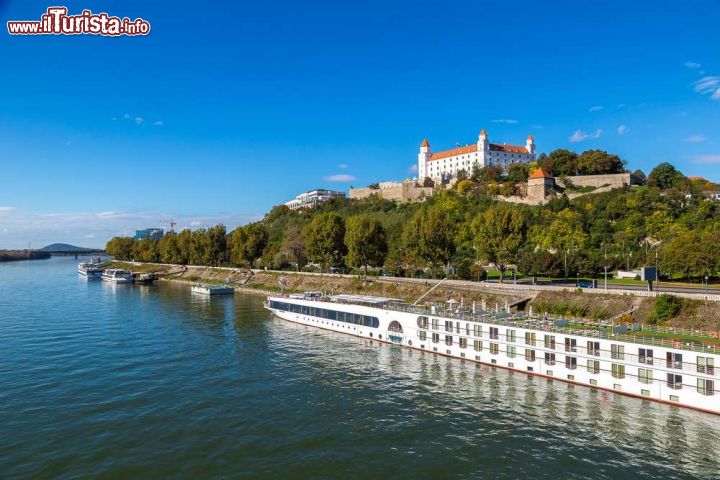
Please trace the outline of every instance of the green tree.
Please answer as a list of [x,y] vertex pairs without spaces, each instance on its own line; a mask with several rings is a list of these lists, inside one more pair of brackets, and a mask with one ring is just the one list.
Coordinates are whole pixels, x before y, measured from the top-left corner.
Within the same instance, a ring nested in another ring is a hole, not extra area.
[[517,261],[517,253],[525,241],[526,224],[522,214],[510,205],[502,204],[495,207],[492,207],[476,217],[473,225],[478,253],[486,260],[495,265],[501,272],[500,282],[504,282],[504,274],[508,265]]
[[115,237],[107,242],[105,249],[109,255],[119,260],[132,260],[133,256],[133,250],[135,242],[133,238],[127,237]]
[[140,262],[149,262],[153,263],[159,261],[158,241],[148,238],[144,238],[135,242],[133,248],[133,259]]
[[316,214],[308,224],[304,227],[304,236],[307,246],[307,253],[310,260],[318,263],[325,269],[332,267],[340,266],[345,250],[344,238],[345,234],[345,224],[343,218],[338,214],[334,212],[326,212],[324,213]]
[[227,236],[226,227],[221,224],[208,228],[206,232],[207,239],[206,240],[205,265],[218,266],[224,265],[228,261],[227,246]]
[[293,224],[288,227],[282,245],[282,249],[296,264],[296,268],[298,271],[307,263],[306,244],[303,235],[303,230],[300,224]]
[[625,162],[619,156],[611,154],[601,150],[589,150],[582,153],[577,159],[577,168],[580,175],[589,175],[612,174],[623,173],[625,170]]
[[449,212],[439,204],[436,204],[426,210],[426,214],[421,219],[419,226],[419,243],[420,255],[422,259],[429,263],[433,270],[439,266],[448,266],[450,260],[453,256],[455,252],[455,238],[457,231],[457,225],[452,219]]
[[537,224],[531,228],[529,236],[536,245],[541,248],[561,253],[563,257],[565,276],[567,279],[568,273],[568,268],[567,255],[572,252],[583,248],[588,240],[588,237],[583,229],[580,215],[567,208],[552,216],[549,225]]
[[178,257],[176,263],[183,265],[187,265],[190,263],[192,246],[192,231],[189,229],[183,229],[177,236]]
[[256,222],[240,227],[238,227],[232,232],[230,240],[231,261],[236,265],[249,265],[252,269],[255,261],[262,256],[264,250],[268,244],[269,233],[264,224],[260,222]]
[[671,164],[667,162],[664,162],[657,165],[650,173],[647,178],[648,185],[663,189],[669,189],[681,182],[685,177]]
[[368,215],[359,215],[348,218],[344,241],[348,251],[347,259],[347,263],[352,266],[359,267],[364,267],[366,276],[368,265],[378,266],[382,265],[387,254],[387,242],[385,232],[379,221]]
[[572,176],[577,174],[578,166],[578,155],[574,152],[564,149],[559,149],[552,152],[544,158],[538,160],[538,164],[549,174],[555,176]]
[[530,172],[530,165],[526,163],[512,163],[508,168],[508,172],[507,176],[509,181],[516,183],[526,182],[529,176]]
[[181,254],[178,242],[178,235],[174,232],[167,232],[158,243],[158,253],[161,262],[166,263],[179,264],[182,260],[182,254]]

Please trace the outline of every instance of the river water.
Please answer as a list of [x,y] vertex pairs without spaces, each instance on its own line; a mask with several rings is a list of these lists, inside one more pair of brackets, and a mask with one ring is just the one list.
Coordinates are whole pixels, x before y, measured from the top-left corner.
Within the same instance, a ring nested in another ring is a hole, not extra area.
[[115,286],[78,277],[72,257],[0,264],[0,478],[172,477],[177,478],[506,478],[720,478],[720,417],[403,349],[291,324],[263,311],[261,297],[245,296],[206,298],[191,294],[188,287],[166,283],[153,286]]

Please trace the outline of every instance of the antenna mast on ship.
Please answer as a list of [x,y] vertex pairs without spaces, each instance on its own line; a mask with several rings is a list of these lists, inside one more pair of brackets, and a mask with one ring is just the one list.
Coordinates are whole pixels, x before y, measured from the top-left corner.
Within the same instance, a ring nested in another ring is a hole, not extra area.
[[445,277],[421,296],[412,304],[414,306],[430,293],[441,284],[449,278]]

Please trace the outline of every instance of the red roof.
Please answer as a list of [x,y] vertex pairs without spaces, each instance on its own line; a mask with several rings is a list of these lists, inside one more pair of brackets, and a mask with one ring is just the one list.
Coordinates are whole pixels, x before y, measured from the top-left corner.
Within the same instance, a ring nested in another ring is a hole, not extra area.
[[473,152],[477,151],[477,145],[473,144],[475,145],[470,145],[440,152],[433,153],[430,160],[436,160],[440,159]]
[[532,141],[534,141],[534,138],[532,134],[529,134],[527,138],[527,140]]
[[529,154],[525,146],[519,146],[494,144],[490,144],[490,151],[500,151],[507,152],[518,153]]
[[553,177],[545,172],[542,168],[543,167],[539,167],[527,178],[531,179],[552,178],[554,178]]
[[480,133],[481,136],[487,136],[486,130],[483,128]]
[[427,139],[423,138],[425,139],[422,140],[421,147],[429,147],[430,145]]

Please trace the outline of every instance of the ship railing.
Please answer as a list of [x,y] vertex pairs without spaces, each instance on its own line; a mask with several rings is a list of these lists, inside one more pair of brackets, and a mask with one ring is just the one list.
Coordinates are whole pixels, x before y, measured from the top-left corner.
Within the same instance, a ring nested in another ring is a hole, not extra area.
[[711,354],[720,354],[720,346],[709,344],[702,344],[698,342],[666,339],[652,336],[612,333],[610,331],[556,326],[554,322],[558,320],[569,320],[564,318],[550,317],[546,320],[542,320],[520,315],[506,314],[507,318],[496,318],[497,313],[503,316],[503,312],[484,312],[480,314],[471,314],[448,311],[434,311],[421,307],[394,304],[392,305],[377,305],[378,308],[415,314],[423,316],[445,318],[449,319],[527,329],[591,338],[605,339],[678,350],[686,350]]

